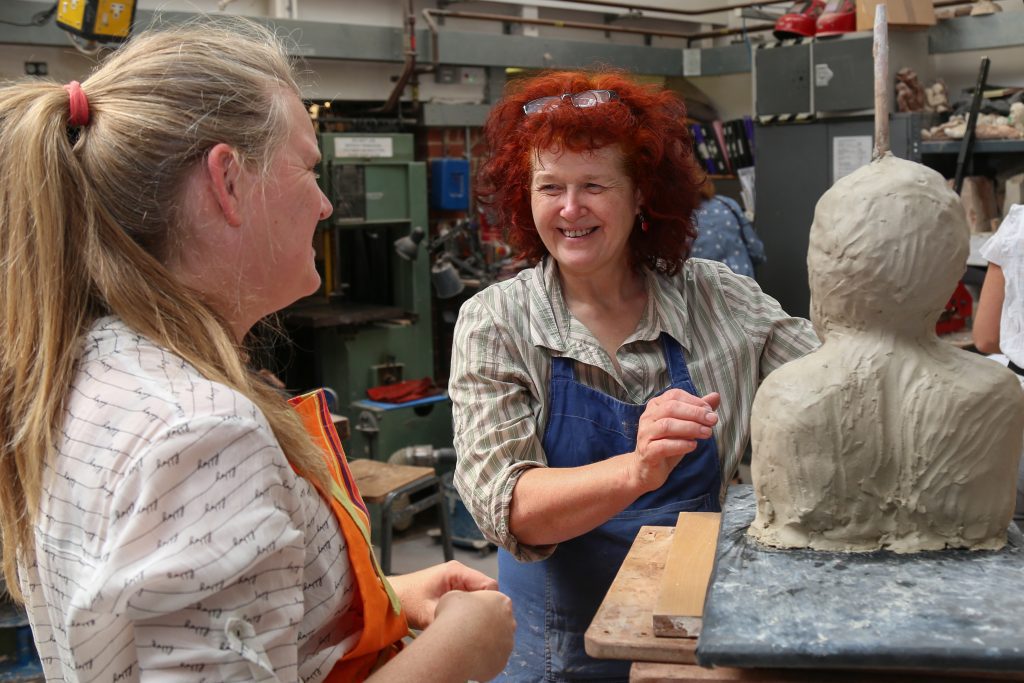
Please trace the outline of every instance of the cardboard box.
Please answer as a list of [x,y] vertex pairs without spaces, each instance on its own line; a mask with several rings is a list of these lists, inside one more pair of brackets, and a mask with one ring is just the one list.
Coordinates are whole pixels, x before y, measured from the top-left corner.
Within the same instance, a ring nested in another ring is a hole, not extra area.
[[856,21],[857,31],[869,31],[873,30],[876,6],[881,2],[887,5],[888,25],[893,28],[902,29],[925,28],[937,24],[932,0],[856,0]]

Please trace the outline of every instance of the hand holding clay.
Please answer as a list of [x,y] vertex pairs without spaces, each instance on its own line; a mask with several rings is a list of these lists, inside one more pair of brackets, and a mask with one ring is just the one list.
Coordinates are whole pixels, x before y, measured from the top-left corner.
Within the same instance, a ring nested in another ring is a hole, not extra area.
[[713,426],[718,422],[717,410],[720,400],[719,393],[711,393],[703,397],[696,397],[680,389],[672,389],[650,400],[639,421],[636,450],[631,454],[630,478],[640,490],[645,492],[657,489],[664,483],[672,470],[685,455],[696,449],[698,439],[710,438]]

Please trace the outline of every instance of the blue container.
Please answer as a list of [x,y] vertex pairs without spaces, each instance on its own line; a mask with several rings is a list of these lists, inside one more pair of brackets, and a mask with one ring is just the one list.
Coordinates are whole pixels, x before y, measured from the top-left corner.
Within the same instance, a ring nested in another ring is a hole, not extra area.
[[443,158],[430,161],[430,192],[431,208],[445,210],[465,210],[469,208],[469,160],[458,158]]

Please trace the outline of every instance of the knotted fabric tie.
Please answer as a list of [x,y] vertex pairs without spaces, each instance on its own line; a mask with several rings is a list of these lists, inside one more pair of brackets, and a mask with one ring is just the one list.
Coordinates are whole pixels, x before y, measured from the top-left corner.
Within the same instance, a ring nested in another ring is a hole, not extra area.
[[73,81],[63,86],[69,96],[70,114],[68,124],[73,127],[79,127],[86,126],[89,122],[89,107],[88,100],[78,81]]

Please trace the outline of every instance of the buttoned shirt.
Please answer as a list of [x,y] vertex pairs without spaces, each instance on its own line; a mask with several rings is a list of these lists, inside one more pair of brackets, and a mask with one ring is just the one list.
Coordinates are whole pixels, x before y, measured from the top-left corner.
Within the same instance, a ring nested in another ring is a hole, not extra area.
[[689,258],[679,273],[671,277],[645,270],[647,304],[634,332],[622,342],[617,353],[619,372],[592,332],[569,313],[555,263],[548,257],[533,268],[486,288],[462,305],[455,330],[449,391],[453,402],[455,445],[458,457],[454,481],[465,504],[485,536],[522,560],[540,560],[554,552],[554,546],[532,547],[518,543],[508,527],[513,488],[525,469],[547,465],[542,443],[548,415],[548,395],[552,356],[571,357],[578,381],[622,401],[642,406],[671,383],[659,335],[670,334],[683,348],[695,388],[703,395],[720,392],[719,420],[713,429],[722,468],[722,498],[749,440],[750,409],[756,389],[767,373],[817,347],[818,341],[808,320],[788,316],[774,299],[763,293],[753,279],[732,273],[723,263]]
[[260,410],[239,392],[206,379],[184,360],[140,336],[116,318],[103,318],[87,334],[53,457],[46,463],[35,531],[36,560],[19,570],[33,632],[47,681],[321,681],[360,635],[361,623],[350,610],[355,592],[345,542],[332,511],[308,481],[294,473]]

